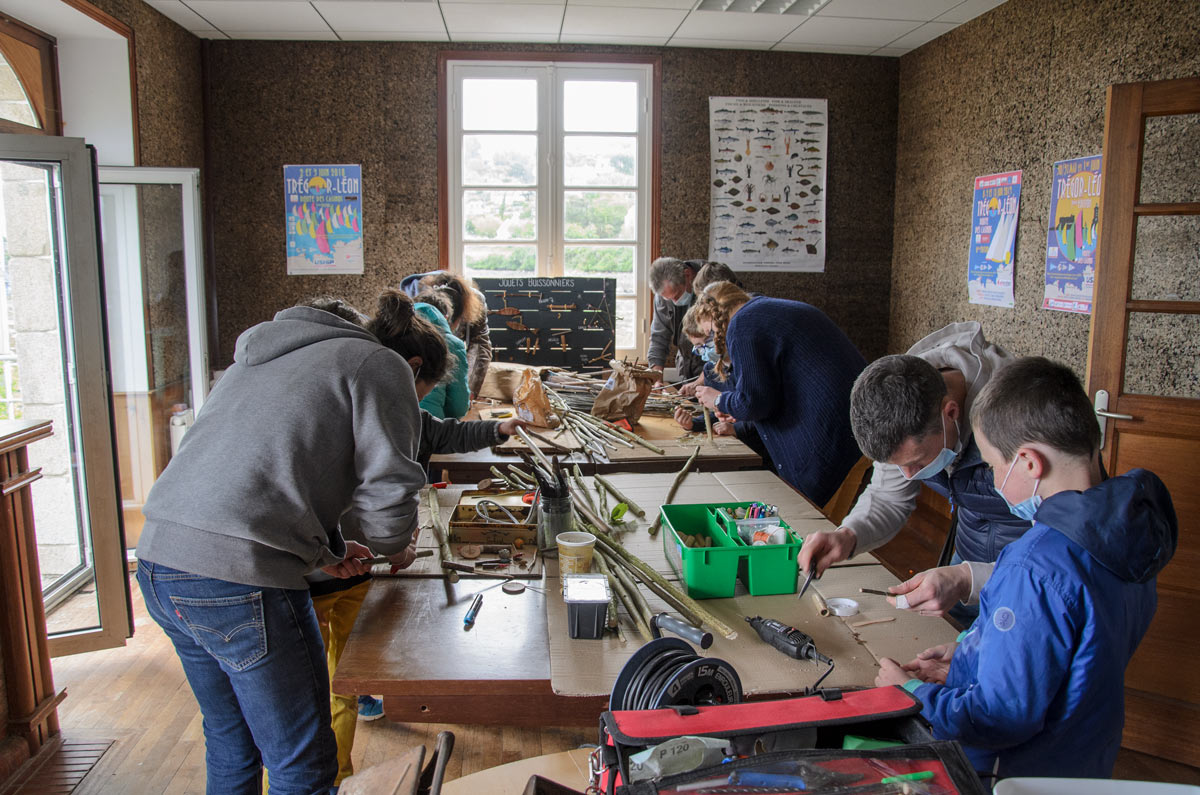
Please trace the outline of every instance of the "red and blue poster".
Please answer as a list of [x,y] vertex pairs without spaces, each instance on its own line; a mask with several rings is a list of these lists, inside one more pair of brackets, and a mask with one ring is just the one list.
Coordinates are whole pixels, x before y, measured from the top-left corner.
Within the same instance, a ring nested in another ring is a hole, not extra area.
[[1097,155],[1056,162],[1054,166],[1047,240],[1043,309],[1090,314],[1093,300],[1096,249],[1098,243],[1102,157]]
[[1011,308],[1015,305],[1013,295],[1015,244],[1019,213],[1019,203],[1022,180],[1022,170],[977,177],[974,183],[971,242],[968,265],[968,290],[970,303]]
[[363,274],[361,165],[284,165],[286,223],[287,271],[289,275],[312,274]]

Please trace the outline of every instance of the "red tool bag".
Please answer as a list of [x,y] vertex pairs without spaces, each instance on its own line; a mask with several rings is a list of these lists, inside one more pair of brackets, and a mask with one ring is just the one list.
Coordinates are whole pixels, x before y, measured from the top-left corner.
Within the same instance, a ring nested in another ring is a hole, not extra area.
[[[904,791],[899,784],[890,789],[880,781],[888,776],[921,772],[928,779],[908,791],[947,794],[982,795],[986,792],[957,743],[935,742],[920,714],[921,702],[901,687],[885,687],[856,690],[829,690],[807,697],[712,706],[679,706],[652,710],[606,712],[601,715],[599,747],[593,756],[593,785],[603,792],[624,795],[650,795],[706,789],[715,792],[750,792],[749,787],[775,786],[778,793],[780,782],[807,780],[805,790],[820,792],[823,780],[832,787],[880,784],[879,793]],[[630,756],[683,736],[727,739],[730,753],[720,764],[630,783]],[[867,750],[843,750],[847,734],[904,744],[896,747]]]

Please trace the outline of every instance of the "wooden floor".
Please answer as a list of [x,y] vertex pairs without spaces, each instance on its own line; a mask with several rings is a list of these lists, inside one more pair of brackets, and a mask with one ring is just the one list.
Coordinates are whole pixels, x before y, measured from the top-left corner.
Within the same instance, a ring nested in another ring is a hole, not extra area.
[[[112,746],[75,791],[78,795],[119,792],[128,795],[204,792],[204,750],[200,713],[169,641],[145,611],[136,583],[132,583],[136,632],[126,647],[57,659],[53,663],[55,685],[69,692],[59,711],[65,738],[77,742],[114,741]],[[353,757],[357,770],[391,757],[418,743],[432,749],[437,731],[447,728],[456,734],[456,746],[447,769],[447,780],[515,760],[568,749],[596,741],[594,729],[495,729],[471,726],[399,724],[384,719],[368,723],[359,722]],[[1116,778],[1200,784],[1200,770],[1135,753],[1122,751],[1117,763]]]

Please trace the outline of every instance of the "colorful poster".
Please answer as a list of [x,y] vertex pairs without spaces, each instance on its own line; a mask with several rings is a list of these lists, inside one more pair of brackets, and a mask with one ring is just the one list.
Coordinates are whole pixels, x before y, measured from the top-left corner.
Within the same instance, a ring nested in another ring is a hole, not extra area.
[[710,97],[711,202],[709,260],[724,263],[736,271],[823,271],[825,263],[826,154],[828,149],[827,100],[735,97]]
[[286,223],[287,271],[289,275],[312,274],[363,274],[361,165],[284,165]]
[[1102,157],[1098,155],[1057,162],[1054,166],[1046,255],[1045,286],[1043,309],[1090,314],[1093,297],[1095,257],[1098,242]]
[[1018,222],[1022,172],[1015,171],[975,178],[970,251],[968,265],[968,290],[970,303],[1012,308],[1014,304],[1013,286],[1015,242]]

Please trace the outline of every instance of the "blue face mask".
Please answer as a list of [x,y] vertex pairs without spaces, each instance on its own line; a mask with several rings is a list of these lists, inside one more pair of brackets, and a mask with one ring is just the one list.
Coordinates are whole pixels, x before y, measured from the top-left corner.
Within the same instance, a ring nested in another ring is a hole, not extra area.
[[694,295],[690,292],[683,292],[677,299],[673,299],[672,302],[675,306],[681,307],[689,305],[692,301]]
[[1014,457],[1004,480],[999,487],[993,486],[996,491],[1004,500],[1010,512],[1019,518],[1033,522],[1036,512],[1044,499],[1036,493],[1040,483],[1040,479],[1035,480],[1033,494],[1025,500],[1015,505],[1008,501],[1003,492],[1004,488],[1018,458]]
[[693,345],[693,353],[704,361],[709,363],[716,364],[720,358],[716,353],[714,344],[711,340],[699,345]]
[[[943,434],[943,448],[931,462],[916,473],[910,477],[900,470],[903,477],[907,480],[925,480],[945,470],[957,457],[958,452],[947,447],[944,419],[946,415],[942,414]],[[957,420],[955,420],[956,430],[959,434],[959,445],[961,445],[961,432],[958,426]]]

